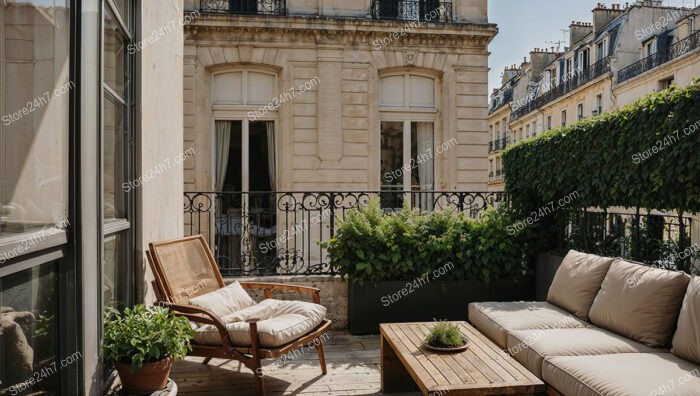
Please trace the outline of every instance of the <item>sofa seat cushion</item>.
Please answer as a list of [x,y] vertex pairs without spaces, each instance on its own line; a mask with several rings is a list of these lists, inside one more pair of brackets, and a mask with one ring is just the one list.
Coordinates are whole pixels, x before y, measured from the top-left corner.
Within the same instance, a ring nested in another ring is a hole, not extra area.
[[660,396],[664,395],[685,396],[700,396],[700,366],[681,359],[669,353],[648,354],[644,353],[627,354],[547,357],[543,365],[543,380],[564,395],[589,396]]
[[659,350],[648,347],[642,344],[602,329],[596,328],[573,328],[571,329],[514,330],[509,333],[507,347],[510,354],[519,362],[535,375],[542,379],[542,365],[547,356],[571,356],[628,353],[642,353],[669,352],[665,350]]
[[559,328],[584,328],[588,324],[562,309],[546,302],[484,302],[482,303],[471,303],[468,307],[468,315],[470,323],[488,337],[500,347],[506,349],[508,332],[512,330]]
[[677,327],[672,343],[672,352],[677,356],[700,365],[700,277],[694,277],[689,284],[679,316]]
[[[261,346],[265,348],[274,348],[291,342],[308,333],[320,324],[325,319],[326,308],[317,304],[299,301],[286,301],[271,299],[266,299],[258,304],[226,316],[222,318],[226,324],[227,331],[234,346],[243,347],[249,347],[251,343],[249,325],[245,320],[258,319],[257,328]],[[221,345],[218,331],[212,324],[199,327],[196,331],[194,342],[203,345]]]
[[667,347],[670,343],[690,278],[688,274],[654,268],[617,259],[611,266],[589,312],[590,321],[597,326],[609,330],[645,344],[651,347]]
[[614,259],[571,250],[565,257],[555,275],[547,295],[547,301],[572,313],[583,320],[588,320],[589,310]]

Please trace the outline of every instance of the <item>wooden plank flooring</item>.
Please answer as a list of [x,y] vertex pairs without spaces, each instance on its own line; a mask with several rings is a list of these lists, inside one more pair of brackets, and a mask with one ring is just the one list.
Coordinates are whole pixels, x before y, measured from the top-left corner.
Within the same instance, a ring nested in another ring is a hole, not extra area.
[[[316,352],[313,348],[306,348],[286,359],[265,361],[265,384],[268,396],[283,395],[380,395],[380,365],[379,336],[366,336],[358,337],[339,332],[329,332],[325,345],[328,375],[322,376]],[[188,358],[175,363],[171,376],[178,386],[178,395],[237,395],[246,396],[255,394],[252,372],[237,362],[214,359],[207,365],[201,364],[202,358]],[[420,395],[419,391],[402,395]]]

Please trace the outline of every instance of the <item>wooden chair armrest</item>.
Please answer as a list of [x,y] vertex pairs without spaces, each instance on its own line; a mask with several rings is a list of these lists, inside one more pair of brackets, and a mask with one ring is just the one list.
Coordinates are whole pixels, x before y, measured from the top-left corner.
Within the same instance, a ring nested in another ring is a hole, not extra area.
[[169,309],[179,315],[187,318],[191,321],[201,324],[207,324],[215,326],[219,334],[223,346],[228,349],[234,349],[224,322],[219,316],[207,309],[201,307],[185,304],[178,304],[161,301],[155,304]]
[[263,289],[264,293],[264,298],[267,299],[272,297],[271,292],[273,290],[281,290],[311,294],[314,303],[320,304],[320,289],[318,288],[306,286],[293,285],[277,283],[253,282],[240,282],[240,285],[245,289]]

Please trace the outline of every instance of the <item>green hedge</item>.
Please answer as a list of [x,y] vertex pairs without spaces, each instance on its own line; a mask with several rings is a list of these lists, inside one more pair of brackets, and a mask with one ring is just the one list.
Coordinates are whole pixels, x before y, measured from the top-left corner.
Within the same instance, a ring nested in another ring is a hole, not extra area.
[[449,210],[430,212],[406,209],[395,213],[384,213],[380,207],[378,200],[373,200],[368,206],[351,211],[341,220],[334,236],[329,242],[322,244],[327,250],[331,266],[353,282],[361,284],[392,280],[408,281],[439,270],[439,281],[480,280],[486,282],[494,280],[518,278],[529,271],[529,260],[534,252],[534,225],[516,230],[513,226],[517,220],[505,210],[489,209],[481,219],[467,219],[463,213]]
[[506,191],[516,212],[525,214],[576,191],[580,196],[571,204],[571,208],[623,206],[689,212],[700,212],[700,87],[697,82],[683,89],[674,88],[647,96],[624,108],[552,131],[508,148],[503,155]]

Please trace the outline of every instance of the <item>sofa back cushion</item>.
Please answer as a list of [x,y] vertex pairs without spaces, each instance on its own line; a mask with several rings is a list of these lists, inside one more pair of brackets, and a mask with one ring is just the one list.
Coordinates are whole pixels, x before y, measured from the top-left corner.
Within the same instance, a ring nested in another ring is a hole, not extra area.
[[672,342],[672,353],[679,357],[700,365],[700,277],[695,277],[690,281],[679,316],[677,329]]
[[547,302],[558,306],[570,312],[583,320],[588,320],[589,310],[614,259],[579,252],[571,249],[561,264],[555,275],[547,296]]
[[593,324],[640,342],[651,347],[664,347],[669,344],[690,278],[686,273],[669,271],[632,263],[617,258],[612,264],[605,278],[590,310],[589,317]]

